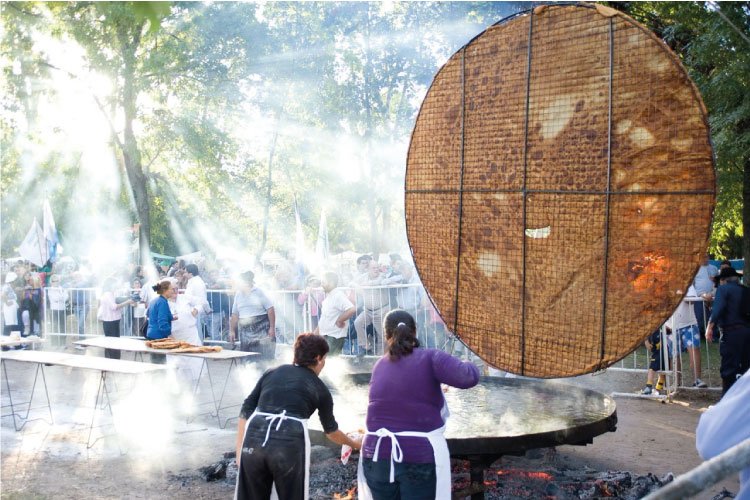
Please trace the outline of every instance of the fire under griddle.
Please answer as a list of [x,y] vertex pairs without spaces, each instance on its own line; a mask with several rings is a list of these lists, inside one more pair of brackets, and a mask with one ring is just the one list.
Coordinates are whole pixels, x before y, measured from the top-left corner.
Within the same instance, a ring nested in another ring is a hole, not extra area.
[[[484,470],[503,455],[522,455],[528,450],[566,445],[584,445],[592,443],[594,437],[616,430],[616,404],[612,398],[592,390],[562,383],[534,379],[483,377],[477,387],[465,390],[450,388],[445,395],[451,414],[446,430],[446,436],[451,457],[470,461],[472,484],[482,485]],[[351,383],[331,385],[337,418],[346,414],[346,424],[364,426],[370,373],[351,374]],[[314,417],[311,422],[311,437],[317,444],[326,444],[322,432],[314,430],[320,424]],[[483,498],[481,491],[474,490],[472,498]],[[343,431],[351,430],[340,421]]]

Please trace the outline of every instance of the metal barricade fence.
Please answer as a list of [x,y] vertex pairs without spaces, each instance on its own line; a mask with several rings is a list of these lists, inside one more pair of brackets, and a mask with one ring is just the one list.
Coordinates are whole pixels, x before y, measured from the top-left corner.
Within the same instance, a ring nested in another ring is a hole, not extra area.
[[[711,354],[718,349],[709,345],[702,336],[699,349],[688,349],[683,345],[681,335],[672,328],[668,321],[660,328],[661,333],[662,345],[669,347],[662,350],[663,365],[669,367],[666,371],[667,379],[667,390],[670,394],[678,388],[691,388],[696,378],[701,378],[711,389],[721,389],[721,381],[714,366],[716,354]],[[641,346],[607,370],[643,373],[643,383],[645,384],[649,363],[650,355],[646,348]],[[710,315],[710,307],[702,297],[688,297],[684,299],[696,308],[696,319],[702,327],[699,331],[704,332]],[[697,365],[701,365],[701,370],[697,373]],[[672,331],[668,334],[667,325]]]
[[[342,287],[358,310],[349,322],[348,336],[344,348],[344,355],[368,354],[373,355],[383,355],[384,335],[379,324],[376,329],[372,320],[382,320],[386,313],[397,308],[402,308],[414,315],[418,328],[418,337],[422,346],[439,348],[455,354],[468,356],[470,352],[445,326],[426,298],[426,293],[421,284],[398,284],[384,286],[348,288]],[[49,287],[44,289],[42,324],[43,335],[54,341],[53,345],[62,344],[89,336],[103,335],[101,323],[97,318],[98,304],[98,290],[94,288],[71,288]],[[320,317],[323,290],[319,289],[307,293],[303,290],[274,290],[266,292],[273,303],[276,316],[277,342],[292,345],[298,334],[314,330]],[[210,289],[206,291],[211,312],[200,315],[197,320],[202,339],[228,342],[230,318],[235,291],[228,289]],[[141,326],[147,317],[145,307],[139,304],[123,307],[120,325],[120,336],[139,336]],[[358,317],[371,348],[364,353],[357,345],[356,325]],[[375,316],[364,307],[374,295],[381,295],[383,306]],[[128,299],[130,295],[121,293],[116,300],[120,302]]]
[[[398,308],[408,311],[416,320],[418,331],[418,337],[422,346],[442,349],[454,353],[467,353],[468,349],[448,331],[439,316],[431,310],[432,306],[426,298],[426,292],[420,284],[397,284],[383,286],[341,287],[358,310],[349,321],[348,332],[343,351],[344,356],[362,354],[383,355],[384,333],[379,325],[375,326],[389,311]],[[276,326],[279,342],[291,345],[298,334],[307,331],[313,331],[318,324],[321,308],[322,289],[309,291],[297,290],[278,290],[268,293],[274,304],[276,315]],[[365,352],[357,345],[357,328],[364,332],[368,340],[369,350]],[[367,307],[368,305],[377,306],[383,307]]]
[[[397,284],[371,287],[342,287],[357,308],[357,313],[350,320],[343,354],[348,355],[383,355],[384,333],[372,323],[382,320],[386,313],[396,308],[405,309],[415,317],[420,344],[425,347],[438,348],[454,354],[469,356],[470,351],[448,330],[432,307],[421,284]],[[103,335],[101,324],[97,319],[98,300],[96,288],[72,288],[48,287],[43,289],[43,310],[41,330],[44,336],[55,341],[53,345],[67,342],[66,338],[81,339],[86,336]],[[323,289],[307,290],[273,290],[268,292],[276,313],[277,342],[292,345],[298,333],[314,331],[320,317]],[[212,289],[207,291],[211,312],[199,316],[198,323],[203,339],[228,342],[230,317],[234,299],[234,289]],[[666,352],[669,357],[668,387],[690,387],[696,376],[695,372],[685,377],[685,368],[690,369],[696,363],[689,363],[689,356],[695,356],[696,350],[687,350],[688,362],[683,363],[681,354],[683,350],[682,341],[679,334],[669,335],[663,332],[664,345],[672,346]],[[121,336],[138,336],[147,314],[143,305],[128,305],[122,309]],[[640,347],[631,354],[608,369],[639,373],[647,374],[650,353]],[[721,381],[714,373],[708,343],[702,340],[699,352],[702,370],[697,376],[707,382],[710,387],[721,387]],[[704,332],[709,310],[701,297],[685,299],[692,303],[700,303]],[[357,345],[357,328],[366,335],[370,349],[366,352]],[[374,297],[384,306],[374,312],[366,306],[373,304]],[[121,294],[118,300],[127,300],[127,296]]]

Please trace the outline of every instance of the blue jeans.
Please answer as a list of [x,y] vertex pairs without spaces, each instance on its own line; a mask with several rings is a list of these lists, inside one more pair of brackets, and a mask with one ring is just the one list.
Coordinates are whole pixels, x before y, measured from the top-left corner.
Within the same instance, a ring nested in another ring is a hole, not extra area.
[[705,336],[706,320],[706,303],[701,301],[697,301],[693,303],[694,312],[700,333],[700,335]]
[[419,464],[401,463],[394,463],[395,473],[395,479],[393,483],[389,483],[390,462],[387,458],[381,459],[376,463],[366,457],[363,461],[363,471],[374,500],[434,500],[436,492],[436,472],[434,463]]
[[76,316],[77,320],[77,324],[78,330],[79,340],[82,340],[84,335],[84,331],[86,315],[86,305],[74,305],[74,312]]
[[215,341],[219,341],[223,340],[223,312],[213,312],[207,315],[207,320],[209,327],[209,332],[210,339]]

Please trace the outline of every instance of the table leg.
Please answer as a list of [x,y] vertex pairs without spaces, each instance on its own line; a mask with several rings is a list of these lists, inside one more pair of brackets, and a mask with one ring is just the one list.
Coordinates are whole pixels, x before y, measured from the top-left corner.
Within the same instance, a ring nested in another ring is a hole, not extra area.
[[13,419],[14,427],[17,432],[21,429],[17,426],[16,419],[16,415],[15,410],[12,399],[12,393],[10,389],[9,382],[5,360],[0,360],[0,364],[2,364],[3,371],[5,376],[6,389],[8,396],[10,404],[11,411],[11,415]]
[[[96,395],[94,408],[93,408],[87,443],[87,449],[89,449],[101,438],[98,438],[91,443],[91,437],[97,410],[98,412],[101,397],[102,405],[102,409],[108,408],[110,415],[113,415],[108,391],[106,386],[107,372],[102,371],[100,377],[98,389]],[[103,404],[106,397],[106,405]]]
[[206,372],[208,376],[212,397],[217,418],[218,418],[218,404],[215,395],[215,390],[214,392],[212,377],[210,371],[209,365],[207,359],[203,358],[203,362],[206,368]]
[[236,358],[232,358],[224,384],[219,401],[217,407],[217,419],[219,420],[219,424],[220,428],[224,429],[228,423],[233,417],[227,418],[222,426],[221,419],[219,413],[222,408],[223,397],[224,397],[228,383],[230,379],[232,369],[236,364]]
[[[30,421],[44,419],[33,419],[29,420],[29,416],[34,396],[39,373],[41,370],[47,405],[46,403],[50,417],[50,425],[54,424],[54,420],[51,409],[51,403],[49,398],[44,369],[42,364],[37,364],[35,375],[29,399],[27,405],[27,410],[25,416],[18,415],[15,411],[15,407],[12,400],[12,393],[10,389],[5,360],[0,360],[6,380],[6,387],[10,404],[15,430],[20,431]],[[23,423],[19,427],[17,423],[17,419],[23,420]]]

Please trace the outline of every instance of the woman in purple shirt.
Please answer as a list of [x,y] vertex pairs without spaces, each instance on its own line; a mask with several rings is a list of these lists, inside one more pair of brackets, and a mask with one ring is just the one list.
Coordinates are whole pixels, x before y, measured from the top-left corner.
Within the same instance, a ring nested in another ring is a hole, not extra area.
[[360,496],[368,489],[373,499],[423,499],[450,498],[450,468],[447,444],[443,435],[448,414],[441,383],[463,389],[475,386],[479,380],[479,370],[471,362],[464,362],[440,350],[419,348],[414,317],[402,310],[393,310],[384,319],[386,345],[384,356],[374,365],[369,392],[369,403],[366,421],[367,429],[360,460],[359,487]]

